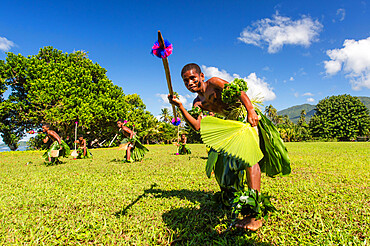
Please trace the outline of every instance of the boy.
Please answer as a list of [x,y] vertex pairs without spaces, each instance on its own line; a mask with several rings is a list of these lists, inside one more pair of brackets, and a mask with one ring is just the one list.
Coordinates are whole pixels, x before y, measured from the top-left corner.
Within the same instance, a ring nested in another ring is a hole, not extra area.
[[117,125],[120,129],[123,134],[126,138],[122,141],[122,144],[126,144],[127,145],[126,154],[126,162],[133,162],[140,161],[144,158],[145,153],[149,151],[145,146],[143,146],[137,138],[135,133],[132,130],[124,125],[128,122],[121,120],[123,119],[119,119],[118,121],[117,119]]
[[187,139],[185,134],[181,134],[181,138],[180,138],[178,143],[177,144],[178,148],[178,152],[180,155],[191,154],[191,149],[187,146],[186,141],[187,143]]
[[[66,157],[70,155],[70,149],[68,146],[60,137],[55,131],[51,130],[50,129],[50,124],[45,123],[42,127],[42,131],[47,134],[47,137],[42,141],[46,144],[50,138],[53,142],[48,150],[44,153],[43,158],[50,163],[59,162],[58,158],[59,156]],[[51,157],[51,153],[52,151],[56,151],[59,150],[59,154],[58,157]]]
[[77,140],[74,142],[77,144],[78,148],[77,153],[78,151],[78,155],[77,157],[78,159],[87,158],[92,158],[92,154],[91,153],[86,146],[86,141],[83,137],[82,135],[79,135]]
[[[243,90],[237,98],[237,103],[228,103],[222,98],[224,87],[230,83],[220,78],[214,77],[204,82],[205,77],[200,68],[197,64],[192,63],[185,65],[181,72],[181,76],[187,89],[192,92],[199,95],[193,100],[193,109],[199,108],[205,111],[210,111],[224,116],[229,119],[238,120],[234,116],[235,109],[245,109],[247,113],[247,119],[252,127],[257,127],[259,118],[250,100]],[[241,161],[231,157],[227,157],[229,162],[225,162],[225,153],[212,150],[218,153],[218,160],[214,167],[216,179],[220,185],[222,201],[225,205],[230,206],[237,191],[244,191],[246,183],[249,188],[259,192],[261,184],[261,172],[260,165],[257,163],[246,165],[242,163],[243,168],[235,171],[230,171],[229,165],[230,161],[237,163],[241,163]],[[202,116],[201,115],[193,117],[184,107],[179,99],[174,97],[168,96],[170,103],[178,107],[189,125],[196,130],[200,130],[201,126],[204,127],[205,125],[201,124]],[[238,227],[255,231],[262,226],[262,220],[247,215],[235,225]],[[223,170],[217,173],[216,170]],[[209,157],[212,152],[210,150]],[[253,140],[258,144],[257,141]]]

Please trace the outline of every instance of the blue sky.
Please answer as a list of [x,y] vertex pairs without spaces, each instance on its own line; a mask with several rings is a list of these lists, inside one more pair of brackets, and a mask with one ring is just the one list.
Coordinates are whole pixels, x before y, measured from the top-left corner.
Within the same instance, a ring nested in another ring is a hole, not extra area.
[[236,77],[246,78],[249,84],[251,98],[257,95],[265,98],[265,105],[271,104],[279,110],[298,104],[308,103],[315,104],[323,97],[347,93],[356,96],[370,96],[370,1],[271,1],[93,1],[13,1],[0,1],[2,16],[0,24],[0,59],[5,59],[7,51],[26,56],[36,54],[41,47],[50,46],[69,53],[75,50],[83,50],[89,52],[89,58],[106,69],[109,79],[123,88],[126,94],[136,93],[141,96],[149,111],[156,115],[160,114],[160,109],[169,105],[161,99],[168,93],[162,63],[159,59],[150,55],[150,49],[157,36],[157,30],[161,30],[163,34],[174,46],[173,54],[169,58],[174,90],[180,94],[187,107],[195,96],[186,90],[180,76],[181,67],[190,62],[195,62],[202,66],[206,77],[217,76],[230,80]]

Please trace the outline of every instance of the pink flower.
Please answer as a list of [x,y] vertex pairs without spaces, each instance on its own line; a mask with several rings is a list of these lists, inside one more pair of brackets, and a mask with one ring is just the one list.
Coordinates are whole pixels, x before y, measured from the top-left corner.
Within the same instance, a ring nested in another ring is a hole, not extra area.
[[176,153],[176,155],[179,155],[179,153]]

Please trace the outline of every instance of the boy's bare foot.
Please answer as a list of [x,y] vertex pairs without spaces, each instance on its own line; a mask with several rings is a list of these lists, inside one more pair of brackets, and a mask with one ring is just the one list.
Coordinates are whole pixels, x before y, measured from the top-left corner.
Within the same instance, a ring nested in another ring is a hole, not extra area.
[[239,228],[246,229],[253,231],[255,231],[262,227],[262,220],[257,220],[254,218],[248,217],[246,217],[244,218],[238,222],[235,226]]

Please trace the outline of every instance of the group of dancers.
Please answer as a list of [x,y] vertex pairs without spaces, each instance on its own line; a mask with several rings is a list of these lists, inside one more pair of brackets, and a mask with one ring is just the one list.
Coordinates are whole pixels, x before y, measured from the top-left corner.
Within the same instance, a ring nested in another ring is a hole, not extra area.
[[[246,201],[255,194],[262,197],[260,192],[261,186],[261,171],[266,172],[267,176],[285,175],[290,173],[290,163],[286,150],[275,126],[257,109],[256,110],[245,92],[240,89],[245,87],[230,83],[220,78],[214,77],[206,81],[203,73],[197,64],[192,63],[185,65],[181,72],[181,76],[187,89],[191,92],[198,94],[194,100],[192,112],[188,112],[178,98],[173,95],[168,95],[169,102],[178,107],[188,125],[200,132],[203,140],[209,149],[208,153],[207,172],[209,178],[213,172],[221,190],[220,201],[224,206],[233,208],[244,216],[235,223],[236,227],[247,229],[254,231],[262,226],[263,220],[260,213],[255,212],[262,207],[270,207],[268,198],[261,201],[257,199],[254,205],[246,206]],[[148,149],[140,143],[134,131],[126,126],[124,120],[118,119],[117,125],[124,137],[123,144],[126,151],[125,162],[141,161]],[[42,128],[47,135],[45,142],[50,138],[53,142],[49,149],[44,155],[48,162],[52,161],[51,151],[58,150],[60,156],[69,155],[70,149],[56,132],[50,130],[49,124],[44,124]],[[81,136],[77,141],[80,158],[87,158],[92,156],[86,146],[86,140]],[[182,134],[177,144],[179,154],[190,154],[191,151],[186,142],[186,135]],[[225,117],[222,119],[205,115],[202,111],[206,111]]]

